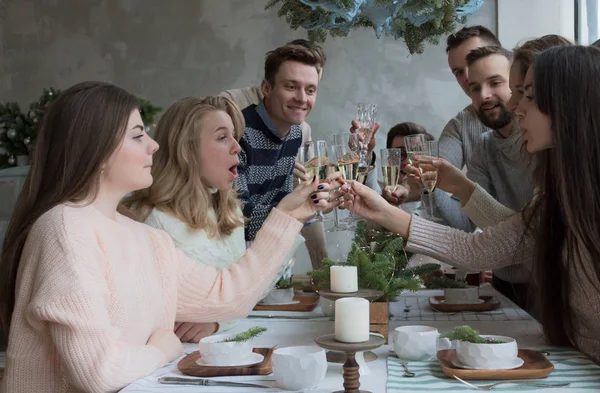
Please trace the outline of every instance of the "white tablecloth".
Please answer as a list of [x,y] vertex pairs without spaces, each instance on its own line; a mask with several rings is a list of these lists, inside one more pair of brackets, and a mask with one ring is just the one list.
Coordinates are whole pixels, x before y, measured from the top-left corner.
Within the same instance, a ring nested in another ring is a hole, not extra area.
[[[242,320],[232,333],[245,330],[252,326],[264,326],[269,330],[262,336],[255,340],[254,346],[277,346],[282,347],[300,345],[314,345],[314,339],[320,335],[333,333],[334,327],[333,322],[329,320],[275,319],[262,319],[254,317]],[[471,326],[477,329],[483,334],[494,334],[510,336],[516,339],[520,348],[545,347],[540,326],[534,319],[506,320],[497,321],[491,318],[487,320],[475,320],[466,322]],[[181,375],[176,368],[177,361],[145,378],[137,381],[122,390],[123,393],[158,392],[188,393],[213,392],[231,393],[259,391],[261,389],[204,387],[199,386],[161,385],[157,383],[158,377],[164,375]],[[360,375],[361,388],[376,393],[386,392],[387,370],[387,357],[391,347],[387,345],[373,351],[380,357],[375,361],[367,364],[371,372],[367,375]],[[329,363],[326,378],[318,387],[310,392],[321,393],[343,390],[342,365]],[[436,327],[442,333],[450,330],[460,322],[448,319],[426,321],[390,320],[390,333],[396,326],[422,324]],[[273,376],[258,376],[256,377],[232,377],[236,381],[263,381],[259,384],[274,386]],[[402,385],[405,381],[400,380],[390,392],[413,391],[412,389],[403,390]],[[186,353],[195,350],[196,345],[186,344]],[[495,296],[501,296],[491,287],[485,290]],[[509,389],[503,389],[504,392],[519,391]],[[392,310],[399,305],[391,305]],[[268,391],[282,391],[277,389]]]

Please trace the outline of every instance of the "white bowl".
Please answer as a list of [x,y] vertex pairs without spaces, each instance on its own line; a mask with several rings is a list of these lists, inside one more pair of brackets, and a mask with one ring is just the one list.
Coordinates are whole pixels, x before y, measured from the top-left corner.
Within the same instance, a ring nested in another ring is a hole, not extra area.
[[437,342],[439,335],[438,330],[434,327],[418,325],[409,325],[396,328],[393,333],[393,349],[397,356],[402,359],[417,361],[424,360],[432,358],[436,354]]
[[313,346],[298,346],[276,349],[273,353],[272,363],[273,373],[277,386],[283,389],[290,390],[314,389],[324,378],[327,370],[327,362],[324,348]]
[[456,352],[457,360],[462,364],[468,367],[482,369],[489,369],[502,368],[514,361],[517,357],[518,351],[517,343],[513,338],[502,336],[482,335],[483,338],[493,338],[504,343],[486,344],[479,344],[462,341],[456,341]]
[[216,366],[230,366],[242,363],[250,359],[252,355],[253,348],[250,341],[244,342],[219,342],[233,336],[227,335],[216,335],[202,338],[199,343],[199,351],[205,364]]
[[260,302],[260,304],[277,304],[292,303],[294,296],[294,288],[288,288],[286,289],[274,289],[269,292]]
[[479,287],[475,286],[469,286],[466,288],[444,288],[444,303],[449,304],[479,304]]

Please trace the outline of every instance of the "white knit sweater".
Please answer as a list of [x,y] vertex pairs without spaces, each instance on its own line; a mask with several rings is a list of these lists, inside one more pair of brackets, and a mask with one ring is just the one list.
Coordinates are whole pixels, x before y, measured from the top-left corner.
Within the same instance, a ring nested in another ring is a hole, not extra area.
[[[163,230],[169,234],[177,248],[181,249],[187,256],[199,263],[222,269],[226,269],[230,266],[238,261],[244,255],[246,248],[243,226],[236,228],[231,235],[221,238],[209,238],[207,234],[204,230],[193,230],[188,227],[186,223],[164,212],[154,208],[146,219],[145,223],[155,228]],[[231,329],[236,325],[237,321],[219,321],[219,327],[216,333],[220,333]],[[208,215],[215,217],[215,210],[210,210]],[[242,215],[241,209],[239,214]]]

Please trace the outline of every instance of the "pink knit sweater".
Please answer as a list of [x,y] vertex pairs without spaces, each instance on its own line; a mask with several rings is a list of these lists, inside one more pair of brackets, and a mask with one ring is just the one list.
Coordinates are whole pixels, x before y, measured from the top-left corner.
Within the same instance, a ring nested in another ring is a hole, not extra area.
[[18,273],[18,283],[2,391],[13,393],[109,392],[118,390],[162,366],[166,360],[162,352],[146,343],[151,334],[159,328],[173,328],[175,320],[205,322],[245,317],[264,292],[286,256],[302,226],[298,221],[276,209],[272,211],[252,246],[241,260],[230,268],[222,271],[196,263],[177,250],[167,234],[119,215],[114,222],[91,206],[82,207],[59,205],[46,213],[34,224],[24,248]]

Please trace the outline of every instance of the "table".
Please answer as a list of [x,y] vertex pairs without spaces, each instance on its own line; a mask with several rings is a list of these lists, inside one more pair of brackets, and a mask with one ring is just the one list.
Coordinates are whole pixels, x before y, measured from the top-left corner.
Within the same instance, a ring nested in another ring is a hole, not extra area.
[[[334,322],[327,318],[317,319],[314,312],[309,319],[284,319],[280,317],[264,318],[254,317],[241,320],[232,333],[236,333],[254,326],[265,326],[269,331],[255,340],[255,346],[275,346],[314,345],[314,339],[320,335],[334,332]],[[481,318],[467,321],[444,318],[424,321],[409,318],[404,320],[397,318],[390,321],[390,333],[398,326],[424,324],[435,327],[443,333],[460,324],[467,323],[484,334],[495,334],[515,337],[520,348],[545,347],[540,325],[532,318],[511,319],[498,320]],[[157,392],[192,393],[205,392],[209,393],[216,392],[226,393],[249,392],[248,387],[244,389],[169,385],[161,385],[156,382],[159,376],[172,374],[181,375],[176,369],[176,361],[145,378],[137,381],[120,391],[126,393]],[[373,351],[380,357],[375,361],[368,364],[369,374],[360,376],[361,387],[374,393],[386,393],[387,371],[387,358],[391,346],[387,345]],[[316,389],[310,391],[316,393],[328,393],[342,388],[342,365],[329,363],[326,378]],[[417,298],[440,294],[442,292],[420,291],[416,294],[408,294],[400,297],[399,302],[390,304],[390,309],[394,312],[403,306],[403,301],[411,301]],[[489,286],[484,288],[486,293],[498,297],[505,308],[513,308],[514,304]],[[259,381],[263,384],[274,386],[272,376],[243,377],[244,381]],[[413,387],[405,389],[401,386],[407,381],[400,380],[398,389],[387,390],[393,392],[410,392],[420,390]],[[198,347],[194,344],[185,344],[185,352],[191,352]],[[508,387],[497,390],[507,392],[518,392]],[[545,389],[544,392],[569,391],[557,389]],[[282,392],[279,388],[265,391]],[[426,386],[422,390],[432,390]],[[469,391],[461,387],[460,391]],[[521,310],[516,314],[526,313]],[[240,377],[235,378],[239,381]]]

